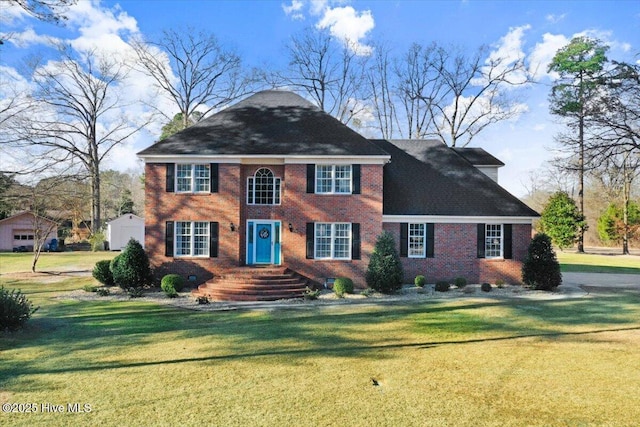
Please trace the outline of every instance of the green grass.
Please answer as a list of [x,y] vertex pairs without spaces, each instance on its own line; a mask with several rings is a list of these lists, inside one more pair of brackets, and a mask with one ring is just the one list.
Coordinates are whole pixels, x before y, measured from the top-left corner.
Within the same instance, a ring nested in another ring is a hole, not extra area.
[[[140,426],[254,426],[294,425],[315,426],[469,426],[636,425],[640,415],[638,352],[640,344],[640,297],[636,292],[571,300],[481,299],[441,300],[418,304],[362,305],[254,311],[208,312],[185,311],[137,300],[82,302],[55,297],[64,291],[79,289],[92,279],[74,278],[50,284],[0,278],[5,287],[19,287],[41,307],[24,331],[0,334],[0,403],[37,403],[38,414],[0,414],[1,426],[59,426],[71,425]],[[89,404],[92,412],[81,414],[42,413],[41,403],[63,404],[72,403]],[[371,385],[374,377],[380,385]]]
[[561,272],[576,272],[609,273],[640,274],[640,256],[634,255],[612,255],[592,254],[588,253],[580,254],[572,251],[566,252],[556,251],[557,257],[561,265]]
[[[116,256],[119,252],[102,251],[100,252],[73,252],[51,253],[42,253],[37,264],[36,271],[87,270],[92,270],[96,262],[100,260],[111,259]],[[30,272],[33,259],[33,253],[0,253],[0,274],[20,272]]]

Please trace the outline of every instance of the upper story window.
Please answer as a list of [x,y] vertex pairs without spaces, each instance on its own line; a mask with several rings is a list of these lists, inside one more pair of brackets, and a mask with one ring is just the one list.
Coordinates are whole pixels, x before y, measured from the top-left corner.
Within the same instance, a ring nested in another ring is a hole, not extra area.
[[255,172],[254,176],[248,178],[247,193],[247,203],[253,205],[279,205],[281,197],[281,179],[274,176],[273,172],[267,168],[260,168]]
[[486,224],[485,237],[485,258],[501,258],[503,255],[503,239],[502,224]]
[[323,194],[352,194],[352,165],[316,165],[316,193]]
[[426,228],[424,223],[409,223],[408,226],[408,257],[413,258],[424,258],[426,255]]
[[196,193],[205,192],[210,192],[210,166],[201,164],[176,164],[176,188],[177,192],[192,192]]

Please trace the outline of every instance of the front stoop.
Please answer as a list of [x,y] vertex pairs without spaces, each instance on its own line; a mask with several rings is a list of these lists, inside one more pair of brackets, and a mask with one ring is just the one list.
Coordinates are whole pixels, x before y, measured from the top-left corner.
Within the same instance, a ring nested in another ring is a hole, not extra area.
[[216,301],[272,301],[281,299],[302,298],[309,283],[308,279],[285,267],[238,267],[201,285],[191,293],[193,297],[205,296]]

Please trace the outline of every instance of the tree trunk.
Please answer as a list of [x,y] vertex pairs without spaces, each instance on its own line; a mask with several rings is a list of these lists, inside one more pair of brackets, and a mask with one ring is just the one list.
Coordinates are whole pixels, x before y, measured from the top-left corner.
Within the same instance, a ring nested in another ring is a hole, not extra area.
[[92,234],[99,232],[101,228],[101,212],[100,203],[101,205],[100,179],[99,166],[95,163],[91,168],[91,181],[92,203],[92,219],[91,228]]
[[[578,166],[579,172],[578,195],[578,205],[580,214],[584,216],[584,144],[584,115],[581,113],[579,120],[579,153]],[[578,236],[577,249],[578,253],[584,253],[584,241],[585,227],[584,225],[580,227]]]
[[627,156],[624,160],[623,165],[623,224],[624,226],[622,240],[622,251],[623,255],[629,255],[629,230],[628,211],[630,198],[631,182],[632,179],[627,169]]

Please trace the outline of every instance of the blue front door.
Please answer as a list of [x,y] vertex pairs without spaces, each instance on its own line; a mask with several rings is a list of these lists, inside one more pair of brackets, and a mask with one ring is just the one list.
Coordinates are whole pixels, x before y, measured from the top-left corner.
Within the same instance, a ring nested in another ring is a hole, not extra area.
[[273,223],[256,223],[255,228],[255,234],[256,256],[255,263],[265,264],[272,263],[273,237]]

